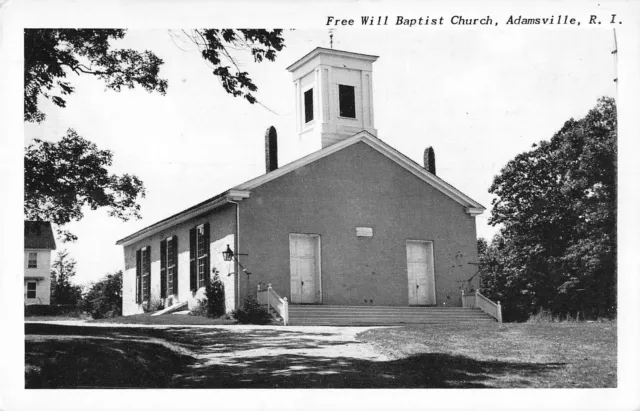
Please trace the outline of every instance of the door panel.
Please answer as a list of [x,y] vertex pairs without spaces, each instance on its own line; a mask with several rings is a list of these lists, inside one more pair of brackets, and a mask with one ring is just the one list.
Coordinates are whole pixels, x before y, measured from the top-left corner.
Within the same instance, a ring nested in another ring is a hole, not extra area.
[[319,252],[320,244],[318,235],[290,234],[290,263],[291,299],[292,303],[320,303],[320,266],[319,262],[320,254]]
[[407,265],[408,283],[409,305],[427,305],[436,304],[433,257],[433,243],[424,241],[414,241],[408,240],[406,245],[407,251]]

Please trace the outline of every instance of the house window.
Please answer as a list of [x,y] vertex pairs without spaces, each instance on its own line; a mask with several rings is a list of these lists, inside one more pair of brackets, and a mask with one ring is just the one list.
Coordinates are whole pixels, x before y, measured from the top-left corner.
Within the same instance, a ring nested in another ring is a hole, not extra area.
[[200,225],[202,226],[197,227],[197,233],[196,237],[197,245],[197,268],[198,288],[205,286],[205,283],[207,272],[206,264],[208,255],[206,248],[205,235],[204,225]]
[[28,268],[37,268],[37,253],[35,252],[29,252],[28,255]]
[[340,117],[352,118],[356,118],[355,107],[355,87],[346,85],[339,85],[339,113]]
[[174,294],[178,294],[177,255],[177,237],[173,236],[161,241],[161,298],[165,298],[169,295]]
[[141,288],[142,294],[141,299],[149,301],[150,297],[150,282],[151,278],[150,261],[150,246],[141,249]]
[[196,291],[207,284],[209,279],[210,263],[209,255],[210,239],[210,223],[205,223],[192,228],[189,233],[190,239],[190,290]]
[[312,88],[304,92],[304,107],[305,123],[307,123],[313,120],[314,116],[313,99],[313,90]]
[[35,299],[36,297],[36,282],[27,282],[27,298],[30,299]]

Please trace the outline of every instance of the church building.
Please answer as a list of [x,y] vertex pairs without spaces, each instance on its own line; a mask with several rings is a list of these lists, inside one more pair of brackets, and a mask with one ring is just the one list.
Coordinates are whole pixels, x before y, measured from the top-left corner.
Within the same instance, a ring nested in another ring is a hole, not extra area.
[[463,307],[463,290],[478,287],[476,217],[484,211],[484,207],[436,175],[435,156],[433,149],[425,149],[424,164],[416,163],[386,143],[394,136],[379,136],[374,123],[372,71],[376,56],[322,48],[316,48],[290,66],[295,89],[296,124],[300,142],[309,154],[279,168],[277,158],[277,136],[274,127],[268,129],[265,138],[266,173],[134,233],[118,241],[124,248],[123,313],[127,315],[144,312],[145,307],[169,306],[185,303],[193,309],[214,270],[224,282],[227,312],[234,309],[261,284],[267,284],[293,307],[305,305],[360,307]]

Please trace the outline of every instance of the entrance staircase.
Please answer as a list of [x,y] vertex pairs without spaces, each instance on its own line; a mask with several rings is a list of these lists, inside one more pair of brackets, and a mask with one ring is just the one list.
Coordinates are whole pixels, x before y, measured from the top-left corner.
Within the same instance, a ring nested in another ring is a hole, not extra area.
[[376,325],[423,324],[477,323],[495,323],[496,319],[478,308],[448,307],[414,307],[392,306],[342,306],[320,305],[288,305],[289,325],[333,325],[337,326]]

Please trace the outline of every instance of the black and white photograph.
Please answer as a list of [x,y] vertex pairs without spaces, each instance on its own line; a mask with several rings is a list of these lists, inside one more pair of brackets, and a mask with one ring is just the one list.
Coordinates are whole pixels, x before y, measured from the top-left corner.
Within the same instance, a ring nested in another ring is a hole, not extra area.
[[114,5],[7,1],[0,4],[2,66],[2,110],[7,119],[2,131],[2,238],[1,315],[7,347],[2,356],[0,409],[355,409],[637,409],[638,355],[638,198],[637,133],[640,7],[630,3],[508,2],[378,2],[308,3],[136,2]]

